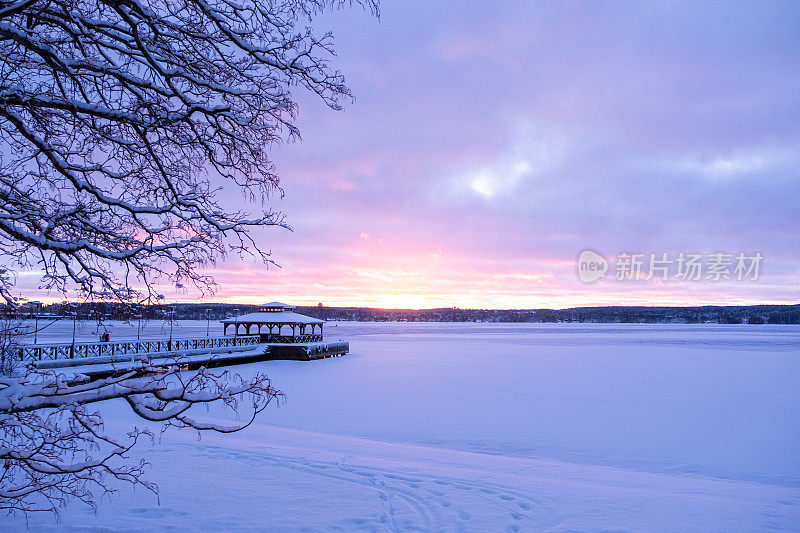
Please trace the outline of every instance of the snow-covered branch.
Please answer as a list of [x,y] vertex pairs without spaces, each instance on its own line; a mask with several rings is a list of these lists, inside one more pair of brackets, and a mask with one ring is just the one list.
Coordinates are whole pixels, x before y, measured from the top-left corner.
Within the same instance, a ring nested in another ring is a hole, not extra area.
[[[352,97],[341,73],[330,65],[334,52],[331,34],[319,35],[309,28],[311,18],[322,11],[352,5],[349,0],[0,0],[0,249],[5,260],[0,267],[0,298],[13,305],[14,269],[31,266],[44,271],[43,289],[78,290],[85,296],[130,301],[158,297],[153,285],[161,279],[211,292],[215,283],[202,269],[230,253],[253,256],[270,264],[270,254],[254,241],[252,229],[265,226],[289,228],[282,215],[266,206],[271,195],[283,193],[268,150],[277,143],[297,137],[295,88],[313,92],[334,110]],[[146,431],[134,430],[122,441],[104,434],[101,415],[88,411],[88,406],[112,399],[122,399],[144,421],[227,433],[244,427],[279,394],[261,374],[247,380],[203,370],[191,374],[140,369],[101,380],[66,380],[55,374],[28,374],[21,378],[0,364],[0,508],[23,511],[59,509],[72,496],[93,505],[98,496],[92,490],[109,491],[104,475],[154,488],[141,479],[143,464],[128,465],[125,454]],[[227,425],[195,418],[192,407],[219,403],[243,418],[238,424]],[[242,199],[220,194],[227,186],[254,206],[242,209]],[[354,0],[376,14],[378,0]]]
[[[282,398],[282,392],[273,389],[267,376],[258,374],[249,379],[223,372],[214,373],[206,369],[184,374],[172,368],[165,372],[150,368],[139,368],[114,376],[92,381],[80,376],[68,379],[55,373],[30,373],[23,377],[0,377],[0,461],[3,469],[0,473],[0,508],[10,512],[57,511],[73,498],[95,507],[99,495],[114,491],[110,478],[140,485],[156,493],[158,488],[143,477],[146,462],[140,461],[131,463],[128,453],[142,436],[153,438],[150,430],[135,428],[121,440],[105,433],[101,414],[88,409],[89,405],[115,398],[124,399],[133,411],[145,421],[162,423],[164,428],[171,426],[192,428],[198,431],[233,432],[246,428],[267,405]],[[213,404],[223,405],[240,420],[235,424],[222,424],[189,416],[195,406]]]
[[[213,280],[200,269],[231,252],[271,260],[250,236],[252,228],[267,226],[288,227],[282,215],[265,207],[269,196],[282,191],[268,150],[272,145],[298,136],[293,89],[299,86],[314,93],[335,110],[352,97],[341,73],[328,64],[334,53],[330,34],[317,35],[305,25],[319,12],[351,3],[333,0],[153,0],[20,0],[0,2],[0,153],[0,248],[26,265],[37,264],[45,273],[45,287],[64,290],[76,286],[87,296],[101,294],[119,299],[150,298],[152,281],[165,277],[175,283],[192,282],[203,291],[213,290]],[[242,202],[222,201],[219,192],[227,184],[255,203],[254,214],[241,209]],[[358,2],[377,14],[375,0]]]

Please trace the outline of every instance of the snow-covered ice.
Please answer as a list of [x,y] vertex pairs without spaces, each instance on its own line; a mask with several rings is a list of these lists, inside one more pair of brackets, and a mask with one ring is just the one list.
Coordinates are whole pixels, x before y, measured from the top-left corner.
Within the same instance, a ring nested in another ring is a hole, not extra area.
[[[326,340],[348,339],[353,353],[344,357],[310,362],[276,361],[234,367],[236,372],[266,371],[287,395],[287,404],[265,412],[252,427],[235,435],[204,435],[198,443],[194,432],[168,432],[156,446],[142,445],[138,452],[152,464],[147,477],[161,486],[160,506],[152,494],[118,484],[119,493],[103,501],[96,517],[86,506],[71,505],[58,525],[47,515],[30,518],[30,530],[150,531],[154,530],[303,531],[721,531],[800,530],[800,327],[791,326],[511,324],[343,323],[326,325]],[[138,423],[120,404],[106,408],[107,426],[118,433]],[[175,336],[205,335],[205,321],[176,326]],[[71,324],[61,322],[47,332],[51,339],[72,335]],[[7,530],[26,530],[25,519],[2,517]],[[129,337],[132,328],[117,324],[111,338]]]

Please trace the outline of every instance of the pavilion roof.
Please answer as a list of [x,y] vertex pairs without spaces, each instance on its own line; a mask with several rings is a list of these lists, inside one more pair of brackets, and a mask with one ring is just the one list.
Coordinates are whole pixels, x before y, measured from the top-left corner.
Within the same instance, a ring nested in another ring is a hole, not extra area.
[[264,324],[321,324],[325,322],[319,319],[310,317],[291,311],[283,311],[275,312],[256,312],[226,319],[220,322],[229,324],[233,323]]

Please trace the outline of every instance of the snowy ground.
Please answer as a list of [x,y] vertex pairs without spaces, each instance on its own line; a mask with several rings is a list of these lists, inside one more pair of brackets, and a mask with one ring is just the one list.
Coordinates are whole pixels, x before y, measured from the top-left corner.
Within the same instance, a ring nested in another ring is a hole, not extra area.
[[[800,328],[789,326],[649,325],[327,324],[326,339],[349,339],[352,353],[346,357],[309,362],[276,361],[236,367],[236,372],[266,371],[289,398],[285,405],[266,412],[252,428],[231,436],[205,435],[199,443],[190,432],[170,432],[156,445],[139,449],[152,465],[147,476],[161,486],[161,506],[151,493],[126,487],[102,504],[97,516],[77,504],[66,510],[59,525],[43,516],[30,519],[30,530],[150,531],[154,530],[281,531],[419,530],[474,531],[800,531]],[[120,432],[137,422],[119,406],[109,407],[106,421]],[[204,336],[206,322],[184,323],[172,333],[176,336]],[[59,323],[43,333],[44,339],[71,338],[72,323]],[[25,530],[25,520],[2,517],[0,529]],[[136,335],[136,329],[116,324],[111,338]],[[77,333],[93,340],[95,333],[86,326]],[[148,334],[159,334],[160,324],[150,323]]]

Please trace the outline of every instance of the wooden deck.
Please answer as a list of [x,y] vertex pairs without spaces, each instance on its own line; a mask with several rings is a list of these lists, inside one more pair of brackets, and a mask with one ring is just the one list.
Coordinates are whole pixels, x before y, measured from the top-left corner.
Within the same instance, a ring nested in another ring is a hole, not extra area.
[[92,375],[107,375],[135,366],[147,365],[156,367],[177,365],[186,369],[227,366],[267,360],[298,360],[307,361],[343,355],[349,353],[349,343],[344,341],[326,342],[262,343],[260,335],[186,339],[153,339],[112,342],[43,344],[22,346],[19,353],[20,360],[41,369],[48,369],[81,367],[81,372]]

